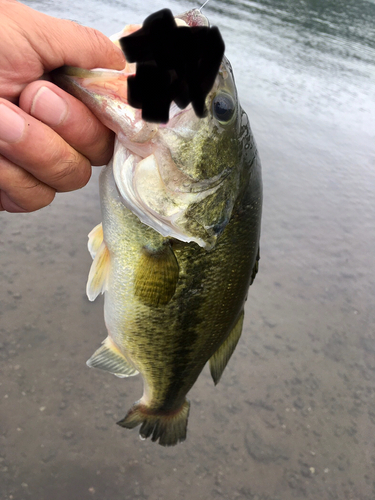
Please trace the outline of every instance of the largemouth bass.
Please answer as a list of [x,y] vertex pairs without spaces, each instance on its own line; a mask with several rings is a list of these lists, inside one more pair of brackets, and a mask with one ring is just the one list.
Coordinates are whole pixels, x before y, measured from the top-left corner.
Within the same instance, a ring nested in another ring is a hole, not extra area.
[[[262,193],[260,163],[247,116],[240,105],[229,60],[224,57],[215,83],[206,100],[207,116],[202,119],[196,117],[190,104],[184,111],[172,104],[168,123],[164,125],[148,123],[141,119],[141,111],[130,107],[127,100],[127,78],[135,72],[135,65],[127,64],[124,71],[67,69],[56,78],[59,85],[83,101],[116,135],[114,155],[110,163],[102,171],[100,178],[102,221],[89,235],[89,249],[94,260],[88,277],[87,294],[91,301],[104,292],[104,313],[108,336],[86,364],[123,377],[142,374],[145,392],[118,424],[131,429],[141,424],[140,435],[165,446],[174,445],[186,437],[189,403],[186,396],[208,360],[213,380],[217,384],[241,336],[246,296],[258,270]],[[197,9],[177,17],[178,25],[208,26],[208,21]],[[113,41],[136,30],[139,26],[127,26]]]

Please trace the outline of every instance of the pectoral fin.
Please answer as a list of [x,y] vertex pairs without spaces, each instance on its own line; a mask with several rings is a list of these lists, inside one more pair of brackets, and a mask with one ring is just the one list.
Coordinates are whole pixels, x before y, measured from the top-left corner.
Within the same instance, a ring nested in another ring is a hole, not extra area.
[[174,295],[179,275],[179,265],[172,249],[169,244],[165,244],[158,250],[154,250],[144,247],[141,254],[136,270],[135,277],[135,296],[146,305],[156,307],[166,305]]
[[88,236],[88,249],[93,259],[95,258],[95,256],[103,241],[103,232],[102,223],[100,223],[92,229]]
[[112,340],[108,337],[104,340],[103,344],[86,363],[90,367],[94,367],[111,373],[121,378],[137,375],[139,373],[128,361],[119,350]]
[[235,326],[227,338],[210,359],[209,363],[211,375],[216,386],[217,385],[228,362],[235,349],[241,335],[244,317],[244,313],[242,312]]
[[91,301],[95,300],[99,293],[103,293],[106,289],[106,285],[110,262],[109,252],[107,246],[103,240],[96,254],[93,262],[90,269],[88,280],[86,288],[86,292],[89,300]]

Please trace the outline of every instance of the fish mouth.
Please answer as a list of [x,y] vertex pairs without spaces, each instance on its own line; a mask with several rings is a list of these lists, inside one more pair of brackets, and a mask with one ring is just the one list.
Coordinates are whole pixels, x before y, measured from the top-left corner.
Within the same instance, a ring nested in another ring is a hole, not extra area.
[[[192,110],[191,103],[184,109],[180,109],[173,101],[170,108],[169,122],[165,124],[151,124],[142,120],[142,111],[130,106],[128,100],[128,78],[135,75],[137,64],[126,62],[124,69],[120,71],[98,68],[89,70],[76,67],[64,66],[51,72],[52,81],[65,90],[81,100],[105,125],[119,135],[125,136],[135,143],[143,143],[152,138],[159,127],[171,126],[181,115]],[[208,20],[197,8],[175,16],[176,23],[180,25],[195,26],[209,26]],[[122,31],[109,38],[119,47],[119,39],[131,34],[140,29],[142,25],[127,25]],[[133,151],[139,155],[139,150]]]
[[[135,73],[136,65],[126,63],[124,70],[118,71],[98,68],[90,70],[72,67],[64,67],[53,72],[53,81],[86,104],[102,123],[115,132],[117,136],[112,162],[114,179],[122,201],[141,221],[166,237],[175,238],[184,242],[194,242],[206,249],[211,249],[216,240],[215,234],[221,231],[197,223],[193,229],[188,218],[189,210],[217,191],[230,172],[225,170],[212,178],[197,180],[182,172],[175,163],[168,148],[157,139],[159,129],[175,127],[190,112],[193,120],[198,120],[190,104],[184,109],[180,109],[173,101],[170,108],[169,120],[167,124],[150,123],[142,120],[142,110],[131,107],[128,102],[128,78]],[[208,20],[197,8],[174,17],[178,26],[209,26]],[[132,25],[110,38],[117,45],[120,38],[138,30],[141,25]]]

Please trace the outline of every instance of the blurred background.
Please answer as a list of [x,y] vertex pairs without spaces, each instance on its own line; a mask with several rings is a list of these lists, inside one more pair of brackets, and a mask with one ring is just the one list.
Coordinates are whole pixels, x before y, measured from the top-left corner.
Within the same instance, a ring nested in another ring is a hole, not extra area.
[[[211,0],[203,12],[221,31],[236,78],[241,103],[249,116],[263,164],[264,198],[260,270],[247,299],[244,333],[219,385],[215,388],[206,368],[189,394],[191,404],[187,442],[167,450],[149,441],[140,441],[137,430],[127,431],[114,424],[143,393],[140,377],[122,380],[86,367],[85,362],[105,337],[102,297],[89,304],[84,291],[91,259],[86,249],[87,234],[100,220],[97,168],[88,186],[78,192],[57,196],[55,203],[39,212],[27,215],[0,213],[0,270],[0,498],[6,500],[136,500],[208,499],[217,500],[279,500],[304,499],[375,500],[375,280],[374,259],[375,237],[375,95],[375,0]],[[37,10],[97,28],[108,35],[121,30],[124,24],[140,23],[155,10],[170,8],[175,15],[198,6],[194,1],[87,0],[58,2],[46,0],[24,1]]]

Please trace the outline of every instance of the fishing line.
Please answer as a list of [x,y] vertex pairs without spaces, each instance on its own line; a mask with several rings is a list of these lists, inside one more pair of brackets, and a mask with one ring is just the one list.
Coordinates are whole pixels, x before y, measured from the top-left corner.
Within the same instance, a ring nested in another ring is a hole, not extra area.
[[198,9],[200,13],[202,10],[205,6],[210,0],[206,0],[202,6]]

